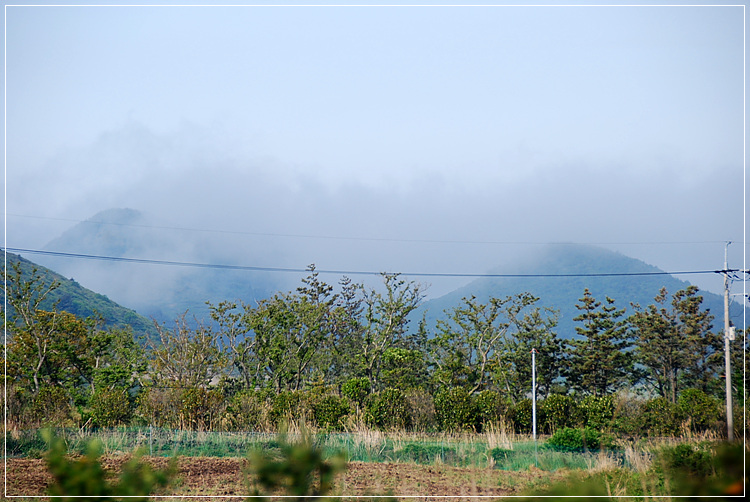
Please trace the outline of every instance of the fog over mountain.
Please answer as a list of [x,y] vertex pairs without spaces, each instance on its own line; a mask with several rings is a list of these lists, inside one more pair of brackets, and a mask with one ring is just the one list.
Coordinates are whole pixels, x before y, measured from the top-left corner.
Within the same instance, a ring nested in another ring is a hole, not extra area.
[[[472,282],[471,277],[536,254],[550,243],[565,242],[599,246],[671,272],[722,269],[728,240],[730,268],[745,268],[744,10],[739,7],[508,6],[490,7],[178,7],[123,6],[115,8],[10,6],[6,10],[6,170],[4,179],[6,247],[177,261],[302,270],[313,262],[334,283],[346,272],[355,280],[378,281],[376,276],[359,273],[400,272],[429,286],[428,298],[437,298]],[[159,315],[157,304],[176,312],[184,295],[224,297],[226,284],[236,283],[248,299],[296,286],[301,274],[279,271],[265,275],[149,264],[113,263],[77,258],[56,260],[82,285]],[[723,291],[720,275],[676,276],[715,293]],[[135,210],[99,214],[114,208]]]

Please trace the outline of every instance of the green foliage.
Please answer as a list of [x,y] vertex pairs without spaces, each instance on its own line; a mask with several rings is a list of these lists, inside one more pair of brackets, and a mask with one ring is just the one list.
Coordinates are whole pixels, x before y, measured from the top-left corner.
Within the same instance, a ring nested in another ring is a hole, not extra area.
[[[156,333],[152,321],[112,301],[104,295],[98,294],[81,286],[75,281],[64,277],[47,268],[39,266],[14,253],[5,253],[9,267],[7,274],[8,278],[18,278],[16,285],[9,283],[10,289],[14,289],[22,282],[35,283],[48,286],[54,286],[50,292],[41,296],[38,309],[49,311],[56,310],[68,312],[81,319],[94,317],[102,319],[107,329],[132,329],[138,336],[155,337]],[[8,319],[13,319],[19,313],[10,301],[14,293],[10,292],[9,297],[9,303]]]
[[644,309],[636,305],[636,311],[629,319],[636,337],[636,354],[638,361],[644,368],[643,379],[657,394],[675,404],[679,392],[684,388],[697,387],[707,393],[713,386],[722,361],[720,353],[721,338],[710,332],[713,316],[708,312],[701,309],[702,296],[698,295],[698,287],[690,286],[675,293],[670,302],[665,288],[654,298],[655,302]]
[[312,411],[308,408],[304,393],[300,391],[285,391],[276,395],[273,399],[269,415],[270,420],[275,424],[278,425],[293,419],[305,419],[313,415]]
[[445,389],[437,393],[434,401],[436,421],[440,429],[445,431],[468,430],[475,430],[477,421],[477,409],[471,395],[464,387],[453,387],[455,388]]
[[179,414],[181,428],[197,430],[209,430],[213,429],[217,426],[224,411],[224,399],[220,392],[216,389],[209,389],[202,387],[192,387],[183,390],[181,396],[181,403]]
[[266,395],[262,392],[250,390],[244,390],[234,395],[227,406],[224,417],[226,427],[230,430],[251,431],[259,429],[266,421],[268,409]]
[[69,425],[72,419],[71,417],[72,409],[70,405],[70,398],[68,393],[64,388],[57,386],[45,386],[40,389],[38,394],[33,398],[30,409],[30,414],[38,420],[38,423],[43,426],[60,426]]
[[277,455],[265,450],[255,450],[249,454],[247,473],[250,477],[250,483],[254,488],[253,496],[270,495],[280,495],[288,497],[294,501],[304,501],[313,500],[313,497],[325,497],[332,489],[335,476],[346,469],[346,459],[342,452],[328,460],[324,459],[322,450],[314,446],[310,437],[306,433],[298,443],[290,443],[283,436],[279,442],[279,451]]
[[492,423],[497,423],[501,418],[505,416],[506,412],[510,405],[510,401],[504,398],[499,392],[490,390],[485,390],[476,395],[474,399],[474,403],[476,414],[478,432],[485,430],[486,426]]
[[366,403],[365,417],[365,421],[368,425],[383,429],[404,429],[410,426],[411,422],[411,412],[409,404],[403,391],[399,389],[386,389],[383,391],[369,396]]
[[508,460],[513,457],[515,452],[512,450],[505,449],[498,447],[494,447],[489,452],[489,456],[497,463],[502,463]]
[[[513,425],[514,429],[517,433],[528,434],[532,433],[533,409],[533,403],[531,399],[523,399],[517,403],[508,410],[508,417]],[[537,408],[537,425],[539,428],[539,424],[544,424],[546,419],[539,405]]]
[[103,427],[111,427],[128,423],[132,412],[130,402],[127,391],[121,388],[105,388],[99,390],[92,395],[90,402],[90,412],[92,420],[96,426]]
[[321,427],[334,430],[341,430],[343,427],[343,420],[350,412],[350,406],[348,400],[331,394],[323,396],[314,402],[313,406],[313,410],[315,421],[318,427]]
[[699,432],[707,430],[719,420],[721,415],[720,405],[715,399],[699,389],[686,389],[680,393],[677,403],[681,416],[690,421],[690,426],[693,431]]
[[679,435],[682,421],[682,415],[679,406],[662,397],[649,400],[644,404],[641,421],[642,425],[642,429],[652,435],[665,435],[674,436]]
[[576,306],[581,313],[573,320],[581,324],[575,328],[579,338],[568,341],[569,355],[567,378],[569,385],[577,391],[596,396],[604,396],[625,386],[631,376],[633,367],[633,357],[629,349],[631,342],[627,334],[627,325],[621,318],[625,309],[618,310],[613,299],[606,297],[606,304],[595,300],[588,289],[584,289],[584,295]]
[[543,425],[544,432],[549,433],[553,433],[559,429],[569,427],[575,427],[578,423],[579,412],[578,405],[572,396],[554,394],[549,396],[538,404],[540,412],[545,418]]
[[578,405],[579,412],[583,426],[599,430],[603,430],[609,427],[614,416],[615,406],[613,395],[607,395],[605,396],[586,396]]
[[64,441],[47,430],[46,438],[50,446],[45,457],[48,469],[54,480],[48,489],[48,494],[63,501],[73,501],[84,495],[89,501],[104,501],[112,497],[128,497],[128,500],[145,501],[158,488],[167,486],[176,471],[176,463],[173,461],[168,469],[161,471],[156,471],[146,464],[141,462],[141,456],[137,454],[123,465],[119,479],[114,483],[110,481],[111,477],[103,467],[99,459],[101,454],[101,443],[95,440],[87,443],[85,456],[74,460],[66,457],[67,448]]
[[370,393],[371,387],[369,379],[365,377],[359,378],[350,378],[343,384],[341,390],[342,394],[361,407],[364,405],[365,400]]
[[707,451],[696,448],[688,444],[684,443],[678,445],[673,448],[665,450],[664,454],[668,462],[668,466],[673,469],[678,469],[682,471],[690,477],[697,477],[704,478],[710,475],[713,471],[712,455]]
[[558,451],[574,451],[597,450],[610,444],[609,440],[597,430],[589,428],[577,429],[579,428],[564,428],[557,431],[546,443]]
[[380,381],[383,386],[388,388],[399,388],[404,390],[424,386],[427,381],[427,366],[425,360],[425,354],[421,351],[416,349],[412,350],[400,347],[391,347],[384,352],[382,357]]

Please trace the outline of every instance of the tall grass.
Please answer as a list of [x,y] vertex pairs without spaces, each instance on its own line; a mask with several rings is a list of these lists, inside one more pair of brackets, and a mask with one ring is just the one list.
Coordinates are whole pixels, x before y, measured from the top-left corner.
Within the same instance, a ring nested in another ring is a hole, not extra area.
[[[537,445],[527,437],[515,435],[501,423],[492,425],[482,434],[468,433],[424,433],[388,432],[359,428],[340,433],[318,433],[311,435],[315,446],[331,457],[343,451],[350,462],[400,462],[482,468],[492,468],[510,471],[528,470],[532,466],[545,471],[565,469],[603,472],[620,467],[643,474],[652,467],[654,453],[671,441],[648,440],[637,443],[623,443],[617,451],[587,452],[560,452],[546,446],[543,440]],[[108,455],[131,452],[137,449],[150,456],[245,457],[249,451],[279,448],[279,434],[263,432],[206,432],[143,427],[104,429],[57,429],[57,434],[65,439],[71,453],[82,453],[88,440],[95,436],[101,441],[103,454]],[[10,456],[41,456],[47,447],[38,430],[17,431],[8,437],[8,452]],[[290,423],[284,434],[292,441],[306,429],[303,423]],[[693,438],[693,442],[701,439],[704,445],[710,439],[702,436]]]

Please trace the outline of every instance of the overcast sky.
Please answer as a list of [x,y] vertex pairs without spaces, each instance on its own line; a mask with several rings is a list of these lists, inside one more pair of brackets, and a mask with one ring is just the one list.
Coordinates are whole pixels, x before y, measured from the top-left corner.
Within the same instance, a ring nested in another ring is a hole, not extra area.
[[[77,222],[113,206],[144,210],[169,226],[242,232],[222,235],[237,264],[302,267],[313,262],[326,269],[480,273],[545,242],[597,243],[670,271],[718,269],[723,265],[724,240],[732,240],[730,266],[743,267],[743,19],[744,7],[510,7],[6,7],[6,196],[7,246],[38,249]],[[720,293],[720,276],[690,277],[700,286]],[[148,258],[180,259],[177,248],[172,255]]]

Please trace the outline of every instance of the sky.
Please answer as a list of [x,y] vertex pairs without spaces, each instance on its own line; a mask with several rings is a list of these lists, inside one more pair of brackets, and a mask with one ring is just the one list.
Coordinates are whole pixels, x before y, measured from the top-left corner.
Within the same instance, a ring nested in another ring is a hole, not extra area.
[[[5,243],[9,248],[40,249],[75,224],[109,208],[133,208],[153,216],[164,232],[206,241],[233,264],[303,268],[313,262],[321,269],[437,273],[483,273],[551,241],[597,244],[670,271],[721,270],[727,240],[731,268],[745,268],[744,6],[625,6],[504,5],[358,6],[257,2],[253,5],[165,6],[59,6],[5,6]],[[144,258],[167,260],[194,259],[177,245]],[[721,293],[720,275],[689,276],[701,288]],[[458,281],[434,285],[433,296],[449,291]]]

